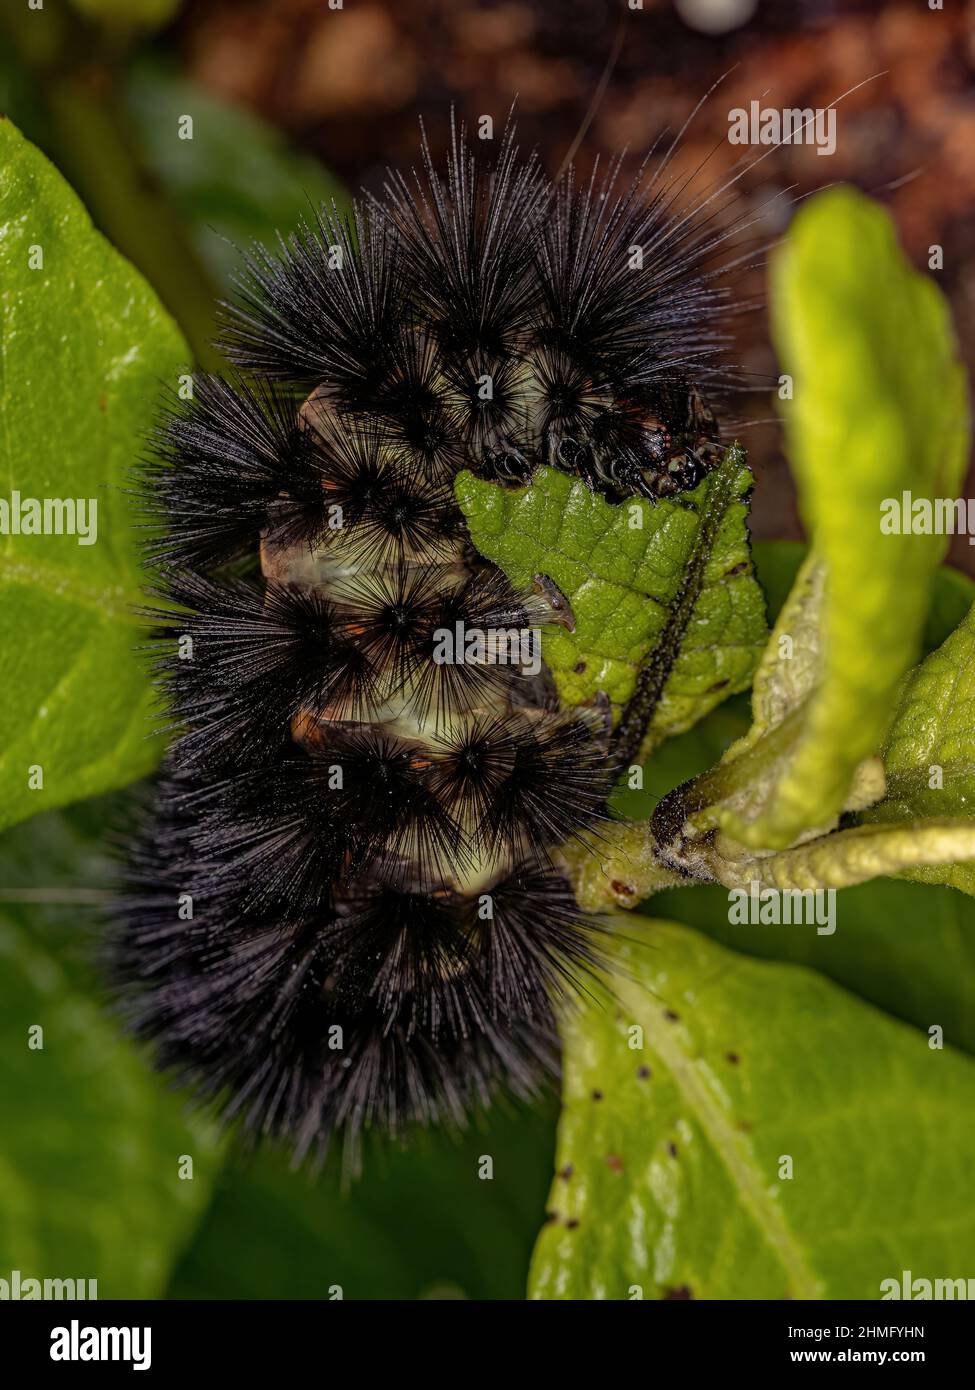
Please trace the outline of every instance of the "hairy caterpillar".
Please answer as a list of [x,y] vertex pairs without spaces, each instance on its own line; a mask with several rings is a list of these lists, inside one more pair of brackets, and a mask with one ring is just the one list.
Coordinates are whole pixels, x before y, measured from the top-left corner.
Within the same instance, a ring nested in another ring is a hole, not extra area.
[[158,1057],[256,1132],[289,1138],[299,1156],[325,1145],[332,1131],[462,1118],[501,1086],[527,1096],[556,1065],[555,1006],[600,959],[600,924],[579,911],[558,862],[558,846],[604,819],[615,772],[606,702],[560,710],[549,683],[489,645],[473,663],[434,659],[444,632],[521,633],[573,617],[544,575],[524,594],[472,550],[451,484],[462,468],[501,481],[526,480],[540,461],[577,474],[611,498],[672,496],[697,484],[718,455],[711,391],[720,373],[722,291],[710,267],[717,236],[704,216],[689,220],[660,181],[619,187],[617,166],[604,181],[547,180],[535,156],[521,157],[509,129],[492,165],[471,154],[459,130],[443,176],[428,154],[415,184],[394,177],[384,200],[357,207],[346,222],[325,210],[271,253],[257,248],[248,257],[238,304],[226,310],[223,344],[241,376],[198,379],[194,399],[167,418],[141,485],[151,528],[149,558],[158,573],[155,654],[177,732],[155,800],[130,856],[112,951],[137,1033],[154,1041]]

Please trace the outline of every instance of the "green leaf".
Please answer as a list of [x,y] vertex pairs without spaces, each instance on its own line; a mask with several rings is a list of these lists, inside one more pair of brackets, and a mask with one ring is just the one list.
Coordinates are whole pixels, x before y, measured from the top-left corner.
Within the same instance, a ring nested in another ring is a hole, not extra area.
[[[250,1161],[242,1159],[225,1176],[212,1207],[172,1281],[169,1298],[267,1298],[328,1299],[332,1285],[340,1285],[344,1299],[523,1299],[532,1246],[542,1218],[554,1151],[555,1105],[507,1113],[497,1108],[477,1128],[461,1136],[426,1131],[414,1135],[409,1147],[366,1143],[362,1175],[343,1188],[334,1164],[319,1177],[290,1172],[281,1156],[268,1153]],[[492,1159],[491,1177],[483,1159]]]
[[[26,142],[9,121],[0,121],[0,405],[3,499],[11,510],[16,491],[22,499],[87,499],[98,507],[94,544],[82,544],[74,534],[0,534],[0,647],[4,651],[0,709],[0,828],[36,812],[127,783],[150,770],[159,756],[159,740],[150,739],[150,686],[136,650],[138,632],[132,612],[140,584],[130,502],[123,489],[156,404],[160,380],[173,383],[188,354],[184,341],[148,286],[93,228],[78,199],[40,152]],[[40,767],[44,787],[32,790],[29,781]]]
[[711,884],[662,892],[646,906],[648,915],[686,923],[732,950],[765,958],[807,965],[890,1014],[925,1029],[935,1023],[943,1027],[946,1041],[968,1052],[975,1052],[975,902],[947,888],[926,887],[887,878],[838,891],[835,903],[835,933],[819,934],[814,927],[730,922],[728,890]]
[[811,552],[797,574],[793,587],[777,618],[768,646],[757,669],[752,691],[752,725],[747,735],[728,752],[728,760],[732,761],[751,748],[764,736],[783,724],[787,716],[793,714],[814,691],[824,656],[820,623],[826,588],[826,570]]
[[[641,871],[640,860],[630,852],[622,867],[618,861],[630,836],[639,844],[639,828],[612,827],[586,860],[579,854],[575,869],[580,892],[591,909],[620,905],[631,907],[642,892],[655,894],[641,910],[652,916],[684,922],[731,948],[762,957],[809,965],[877,1006],[921,1027],[938,1021],[953,1044],[975,1052],[975,902],[947,888],[923,888],[901,881],[881,878],[837,892],[835,934],[827,935],[781,925],[730,924],[728,890],[712,883],[658,890],[664,875],[654,862],[644,865],[646,888],[628,876]],[[618,792],[614,801],[632,820],[647,818],[663,793],[701,773],[741,731],[743,695],[712,712],[695,729],[663,745],[644,768],[645,790]],[[954,583],[954,574],[940,570],[939,577]],[[910,877],[919,877],[938,870],[914,870]]]
[[[963,371],[957,359],[946,302],[932,282],[912,270],[897,245],[891,220],[883,210],[850,189],[836,189],[817,196],[798,215],[772,266],[773,319],[783,368],[794,379],[794,400],[785,412],[788,448],[799,490],[801,511],[814,543],[800,579],[807,589],[781,612],[760,676],[754,733],[728,760],[748,751],[749,759],[714,788],[722,802],[709,819],[752,848],[787,846],[808,828],[827,826],[843,806],[859,763],[878,748],[886,731],[897,681],[917,654],[927,611],[931,577],[945,550],[946,536],[881,534],[881,506],[886,498],[954,496],[967,456],[968,414]],[[783,651],[780,637],[791,637],[792,647]]]
[[[118,1033],[84,956],[93,951],[98,910],[91,905],[95,882],[105,883],[107,868],[63,817],[51,814],[4,836],[0,844],[0,1051],[4,1059],[4,1083],[0,1097],[0,1270],[20,1269],[22,1276],[97,1279],[99,1298],[161,1297],[173,1265],[207,1205],[220,1151],[210,1124],[181,1116],[182,1102]],[[179,1179],[181,1156],[193,1157],[193,1179]],[[43,1048],[29,1047],[30,1029],[41,1027]]]
[[975,812],[975,605],[957,629],[904,682],[897,712],[883,749],[888,792],[886,800],[871,813],[869,819],[898,820],[927,816],[973,816]]
[[529,487],[510,490],[462,472],[455,487],[477,550],[500,566],[516,585],[528,585],[536,573],[548,576],[568,598],[575,618],[575,633],[551,629],[543,632],[543,652],[565,704],[584,704],[602,691],[617,708],[632,697],[639,674],[646,669],[658,696],[648,741],[650,745],[690,727],[721,700],[748,686],[766,633],[763,600],[751,566],[745,522],[751,477],[738,447],[729,450],[720,466],[692,493],[654,505],[641,499],[613,506],[571,476],[546,467],[537,470]]
[[975,896],[975,861],[960,862],[934,865],[915,865],[904,870],[900,876],[918,883],[930,885],[945,885],[968,895]]
[[[864,821],[888,823],[887,830],[903,825],[906,832],[931,817],[975,817],[975,605],[955,631],[905,680],[897,713],[883,751],[887,788],[887,799],[863,814]],[[941,866],[928,865],[911,873],[922,882],[944,883],[968,893],[975,893],[975,863],[946,863]]]
[[[646,923],[644,941],[621,941],[613,985],[618,1005],[582,1012],[566,1021],[564,1103],[548,1221],[535,1250],[529,1288],[533,1298],[643,1298],[880,1298],[883,1279],[900,1279],[902,1269],[927,1278],[964,1275],[975,1229],[968,1160],[975,1134],[975,1063],[949,1048],[931,1049],[924,1034],[883,1016],[808,970],[738,958],[682,926]],[[630,1047],[634,1024],[643,1029],[643,1050]],[[793,1177],[783,1177],[783,1156],[791,1157]]]
[[[137,130],[149,165],[190,229],[198,254],[228,292],[234,275],[242,267],[241,253],[254,240],[270,242],[280,233],[287,234],[319,204],[335,201],[341,207],[349,202],[345,190],[316,160],[296,153],[277,130],[241,106],[222,100],[161,64],[143,61],[134,66],[125,84],[125,104]],[[193,139],[178,138],[180,118],[189,115],[193,120]]]

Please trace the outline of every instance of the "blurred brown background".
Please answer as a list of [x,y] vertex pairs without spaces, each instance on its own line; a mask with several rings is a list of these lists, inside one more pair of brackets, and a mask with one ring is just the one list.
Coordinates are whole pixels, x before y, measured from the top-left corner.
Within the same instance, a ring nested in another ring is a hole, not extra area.
[[[576,159],[582,168],[627,146],[635,159],[664,129],[676,130],[718,77],[727,76],[687,131],[678,164],[689,171],[707,158],[714,177],[739,153],[727,143],[728,110],[757,98],[777,107],[822,107],[872,77],[837,108],[837,153],[824,159],[809,145],[782,146],[743,177],[734,190],[737,214],[762,206],[776,189],[791,189],[795,199],[832,181],[847,180],[883,199],[894,210],[907,251],[922,266],[935,242],[945,249],[940,281],[953,301],[957,329],[968,361],[975,361],[975,85],[975,3],[947,0],[943,10],[930,10],[925,0],[887,4],[853,0],[646,0],[632,11],[625,0],[344,0],[343,10],[330,10],[325,0],[196,0],[177,22],[171,37],[191,75],[211,89],[257,110],[342,177],[351,189],[380,187],[386,164],[408,166],[418,159],[420,115],[436,151],[445,146],[451,106],[470,122],[489,112],[498,124],[516,98],[521,141],[537,145],[554,171],[577,137],[614,49],[618,53]],[[758,479],[753,528],[759,536],[800,534],[775,424],[744,432]],[[742,322],[740,360],[751,372],[774,370],[762,313]],[[773,236],[787,215],[789,198],[779,199],[765,225]],[[757,396],[743,408],[756,418],[773,414],[767,396]],[[953,551],[954,562],[975,570],[975,559],[963,538]]]

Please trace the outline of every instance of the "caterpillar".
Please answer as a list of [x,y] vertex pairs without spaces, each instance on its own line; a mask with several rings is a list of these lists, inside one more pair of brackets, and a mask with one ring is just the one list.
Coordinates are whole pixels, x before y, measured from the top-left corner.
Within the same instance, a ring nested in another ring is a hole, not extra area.
[[[456,1121],[502,1092],[532,1097],[558,1069],[556,1012],[603,962],[604,927],[577,907],[558,852],[569,839],[598,831],[616,775],[607,700],[561,709],[546,670],[504,642],[574,618],[563,596],[543,574],[523,593],[474,551],[452,485],[463,468],[505,485],[524,484],[541,462],[574,474],[610,499],[672,497],[697,485],[718,457],[713,391],[720,378],[725,293],[711,265],[717,237],[703,212],[690,222],[658,178],[621,183],[618,161],[605,176],[547,178],[536,154],[521,154],[509,124],[494,160],[474,151],[456,126],[443,172],[423,139],[423,167],[345,215],[323,207],[272,250],[257,246],[246,255],[234,303],[224,306],[220,344],[233,366],[228,377],[197,375],[192,401],[171,403],[139,480],[153,588],[151,651],[174,734],[159,782],[128,853],[110,955],[133,1031],[153,1045],[156,1059],[254,1134],[289,1142],[298,1158],[326,1149],[332,1134]],[[475,660],[438,659],[438,646],[457,632],[484,636]]]

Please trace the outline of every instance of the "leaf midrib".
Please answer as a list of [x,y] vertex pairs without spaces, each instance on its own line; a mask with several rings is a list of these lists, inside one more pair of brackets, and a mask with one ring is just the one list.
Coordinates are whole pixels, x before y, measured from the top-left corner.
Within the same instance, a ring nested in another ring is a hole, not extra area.
[[121,584],[102,587],[78,582],[72,573],[58,571],[37,562],[13,561],[3,556],[0,560],[0,583],[5,581],[21,585],[35,591],[39,590],[62,600],[95,610],[99,616],[127,621],[137,627],[141,624],[134,604],[125,597]]
[[713,475],[698,514],[698,524],[682,579],[672,600],[667,606],[665,620],[646,662],[637,677],[633,692],[623,711],[614,739],[614,754],[623,765],[636,760],[647,733],[651,730],[670,678],[680,657],[691,619],[705,589],[707,565],[714,551],[723,522],[738,493],[736,486],[741,467],[740,453],[734,444],[726,454],[719,469]]

